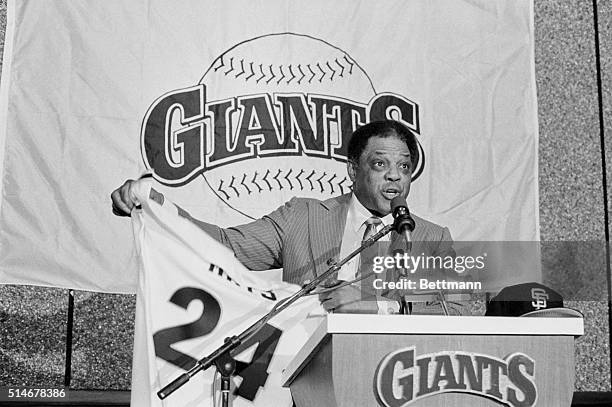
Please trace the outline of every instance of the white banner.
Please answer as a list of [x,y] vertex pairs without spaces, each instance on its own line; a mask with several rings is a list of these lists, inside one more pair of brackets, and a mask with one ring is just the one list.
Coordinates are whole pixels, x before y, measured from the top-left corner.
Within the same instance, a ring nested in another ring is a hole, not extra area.
[[[350,191],[346,174],[346,146],[353,128],[381,117],[401,120],[417,134],[422,152],[407,201],[413,213],[449,228],[455,241],[539,241],[537,147],[538,135],[534,64],[533,8],[531,0],[314,0],[306,2],[237,0],[229,2],[203,0],[59,1],[9,0],[6,44],[0,94],[0,282],[34,284],[113,292],[134,292],[136,285],[136,257],[128,222],[112,215],[109,194],[126,180],[150,171],[162,185],[158,189],[200,219],[224,226],[240,224],[269,212],[294,195],[324,199]],[[517,256],[510,265],[498,266],[499,285],[539,279],[539,260]]]
[[[220,389],[219,377],[214,377],[215,367],[199,373],[186,384],[162,402],[155,393],[193,366],[196,361],[206,356],[223,344],[225,338],[239,334],[271,309],[277,301],[296,291],[299,287],[287,284],[269,274],[249,271],[236,260],[231,251],[217,242],[180,214],[176,206],[153,188],[150,182],[140,181],[138,191],[143,209],[134,216],[134,228],[141,266],[137,300],[137,310],[132,385],[132,406],[178,406],[215,405],[212,398]],[[244,343],[233,354],[238,364],[232,387],[233,406],[292,406],[291,397],[288,389],[281,387],[280,377],[282,372],[321,321],[323,312],[315,295],[299,301],[268,322],[260,332]]]

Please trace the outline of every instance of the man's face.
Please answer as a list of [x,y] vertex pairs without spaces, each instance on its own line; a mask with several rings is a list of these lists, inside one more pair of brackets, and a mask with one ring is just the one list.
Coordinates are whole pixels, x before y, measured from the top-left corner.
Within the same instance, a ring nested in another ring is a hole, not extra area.
[[397,196],[407,197],[410,189],[412,170],[412,163],[409,150],[405,142],[394,136],[382,137],[375,136],[370,138],[357,163],[348,162],[348,173],[353,185],[353,191],[358,200],[368,209],[381,216],[386,215],[391,212],[390,201]]

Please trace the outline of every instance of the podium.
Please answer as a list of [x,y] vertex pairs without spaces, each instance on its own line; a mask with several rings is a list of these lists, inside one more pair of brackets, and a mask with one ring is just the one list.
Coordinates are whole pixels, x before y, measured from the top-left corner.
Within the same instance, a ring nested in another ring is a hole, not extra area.
[[480,317],[331,314],[326,317],[308,341],[283,372],[282,386],[289,387],[297,407],[412,406],[547,406],[570,406],[574,389],[574,337],[584,334],[583,318]]

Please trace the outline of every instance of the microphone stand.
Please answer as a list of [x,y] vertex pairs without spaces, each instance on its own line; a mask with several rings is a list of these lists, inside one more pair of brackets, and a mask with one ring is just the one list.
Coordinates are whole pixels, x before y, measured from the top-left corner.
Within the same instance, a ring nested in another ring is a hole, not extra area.
[[226,338],[224,344],[205,357],[197,361],[195,365],[187,371],[162,388],[157,394],[160,399],[164,399],[188,382],[196,374],[207,369],[215,363],[222,377],[222,403],[224,407],[229,405],[229,386],[231,376],[234,372],[235,364],[230,352],[260,330],[270,319],[284,310],[299,299],[310,293],[323,281],[339,270],[342,266],[358,254],[397,227],[396,223],[384,226],[381,230],[363,242],[360,247],[356,249],[338,262],[333,264],[323,273],[316,277],[298,291],[280,302],[272,310],[239,334]]
[[[411,234],[415,227],[415,222],[411,216],[404,197],[396,197],[391,201],[392,213],[395,220],[394,222],[395,230],[399,233],[404,235],[406,240],[407,248],[410,252],[412,249],[412,239]],[[437,290],[437,296],[445,316],[449,316],[449,312],[445,296],[442,290]],[[400,313],[405,314],[411,313],[411,303],[407,303],[405,295],[400,297]]]
[[[406,302],[406,296],[402,295],[399,300],[400,306],[400,310],[399,310],[401,314],[411,314],[412,310],[412,302]],[[441,306],[445,316],[450,316],[447,303],[443,290],[437,290],[436,295]],[[412,246],[412,231],[407,227],[404,232],[404,236],[406,240],[406,247],[409,252],[411,252]],[[401,276],[405,278],[405,271]]]

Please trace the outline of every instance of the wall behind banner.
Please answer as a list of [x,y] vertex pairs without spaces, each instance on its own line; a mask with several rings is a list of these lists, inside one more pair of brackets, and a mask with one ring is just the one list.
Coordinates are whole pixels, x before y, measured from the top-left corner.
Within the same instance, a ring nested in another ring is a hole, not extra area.
[[[539,150],[539,172],[541,241],[556,242],[543,248],[543,269],[546,275],[566,275],[568,286],[591,278],[606,283],[608,270],[605,260],[586,258],[579,241],[605,242],[610,228],[609,216],[612,181],[612,0],[584,1],[535,0],[536,68],[540,141]],[[0,286],[0,381],[1,385],[62,386],[66,379],[67,316],[70,294],[67,290],[13,286]],[[77,389],[129,389],[135,296],[74,292],[74,317],[71,372],[68,376],[71,387]],[[594,298],[583,292],[577,300],[567,304],[584,312],[586,334],[576,342],[576,391],[610,391],[610,342],[608,305],[601,296]],[[6,22],[6,0],[0,0],[0,48],[3,48]],[[601,58],[596,57],[596,35],[599,35]],[[598,82],[598,69],[602,78]],[[602,94],[602,107],[598,102]]]

